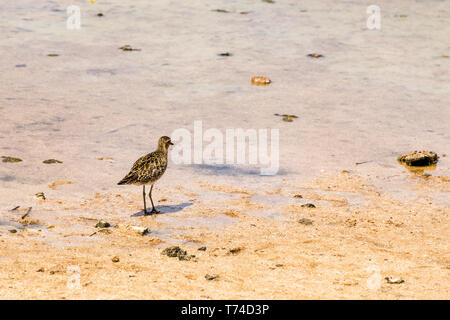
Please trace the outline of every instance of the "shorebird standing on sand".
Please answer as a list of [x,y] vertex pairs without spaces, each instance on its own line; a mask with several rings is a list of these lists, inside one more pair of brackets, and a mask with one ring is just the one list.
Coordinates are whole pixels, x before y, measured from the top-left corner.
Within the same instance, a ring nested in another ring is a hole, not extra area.
[[[173,144],[168,136],[162,136],[159,140],[157,150],[138,159],[133,165],[130,171],[118,184],[119,185],[130,184],[143,186],[144,215],[159,213],[155,208],[151,195],[154,183],[163,175],[167,167],[168,147]],[[148,214],[146,206],[146,199],[145,186],[147,185],[151,185],[149,195],[152,205],[152,211]]]

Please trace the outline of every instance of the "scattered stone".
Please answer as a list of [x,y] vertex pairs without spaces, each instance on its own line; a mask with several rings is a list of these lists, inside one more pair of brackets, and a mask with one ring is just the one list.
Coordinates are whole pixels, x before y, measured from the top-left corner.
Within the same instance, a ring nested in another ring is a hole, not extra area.
[[123,51],[141,51],[141,49],[132,48],[130,45],[125,45],[119,48],[119,49]]
[[162,252],[162,254],[166,255],[170,257],[178,257],[181,255],[185,255],[188,253],[184,250],[183,250],[178,246],[173,246],[171,247],[165,248]]
[[17,233],[17,230],[15,229],[14,229],[7,230],[11,233]]
[[103,17],[103,13],[98,13],[97,16],[99,17]]
[[299,194],[295,195],[294,194],[294,198],[303,198],[303,196]]
[[2,156],[3,159],[2,162],[9,163],[23,162],[22,161],[22,159],[8,156]]
[[235,255],[241,252],[242,248],[238,247],[236,248],[230,249],[228,253],[234,255]]
[[38,198],[42,198],[40,199],[46,200],[45,194],[43,192],[39,192],[34,195]]
[[210,11],[214,12],[227,13],[231,12],[230,11],[222,9],[213,9]]
[[277,264],[274,266],[279,267],[283,267],[285,265],[281,264]]
[[233,56],[233,54],[229,52],[224,52],[226,53],[219,53],[218,56]]
[[269,78],[261,76],[252,76],[251,81],[252,85],[254,85],[261,86],[259,85],[265,86],[269,85],[271,82],[271,80]]
[[14,211],[20,208],[20,206],[17,206],[12,209],[9,211]]
[[97,159],[100,160],[109,160],[110,161],[114,159],[110,157],[101,157]]
[[295,119],[299,117],[295,115],[291,115],[285,114],[281,115],[277,113],[273,114],[276,116],[281,116],[283,121],[288,122],[293,122],[293,119]]
[[240,14],[245,15],[250,13],[250,11],[241,11]]
[[309,57],[314,58],[318,59],[316,58],[321,58],[325,56],[322,55],[317,53],[311,53],[307,55]]
[[136,226],[134,226],[130,227],[140,235],[143,236],[149,233],[150,232],[148,228]]
[[205,277],[205,279],[209,281],[217,279],[219,276],[217,275],[212,275],[206,274]]
[[200,251],[206,251],[207,249],[207,247],[203,246],[205,247],[201,247],[197,249]]
[[51,164],[62,163],[64,162],[54,159],[47,159],[49,160],[44,160],[43,163],[46,164]]
[[97,228],[109,228],[111,226],[110,223],[109,223],[105,221],[101,220],[94,226]]
[[415,151],[409,154],[398,157],[398,161],[402,163],[404,163],[409,166],[427,166],[432,165],[437,163],[439,157],[438,156],[435,152],[422,150],[424,151]]
[[183,260],[187,261],[194,260],[195,262],[196,258],[195,260],[195,255],[181,255],[177,258],[179,258],[179,260]]
[[60,55],[58,54],[51,53],[51,54],[46,55],[50,57],[56,57]]
[[262,2],[264,2],[273,4],[276,2],[273,0],[262,0]]
[[300,224],[307,225],[311,225],[313,224],[313,220],[305,218],[303,218],[298,221]]
[[317,207],[313,204],[311,203],[308,203],[301,205],[301,207],[314,208],[315,208]]
[[25,67],[28,65],[24,64],[18,64],[16,65],[14,66],[19,68],[21,67]]
[[170,257],[178,257],[179,260],[183,260],[187,261],[195,259],[195,255],[187,255],[187,253],[184,249],[183,251],[179,246],[174,246],[166,248],[161,253]]
[[36,271],[38,272],[44,272],[45,271],[44,268],[41,268]]
[[400,284],[406,282],[402,279],[398,278],[387,277],[384,279],[388,282],[386,283],[393,284]]
[[112,262],[116,263],[120,261],[119,257],[116,256],[112,258]]

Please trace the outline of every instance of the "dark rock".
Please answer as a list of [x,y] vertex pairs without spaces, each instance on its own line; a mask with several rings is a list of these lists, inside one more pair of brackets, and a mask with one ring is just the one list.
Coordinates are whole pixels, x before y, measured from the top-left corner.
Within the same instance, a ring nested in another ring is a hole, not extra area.
[[49,160],[44,160],[43,163],[46,164],[51,164],[62,163],[64,162],[54,159],[47,159]]
[[107,228],[111,226],[108,222],[101,220],[96,224],[96,226],[94,227],[99,228]]
[[205,277],[205,279],[210,281],[218,278],[220,276],[216,275],[212,275],[206,274]]
[[313,220],[305,218],[303,218],[298,221],[300,224],[307,225],[311,225],[313,224]]
[[166,248],[162,251],[162,254],[166,255],[170,257],[179,257],[180,255],[184,256],[188,254],[187,253],[184,249],[183,251],[179,246],[174,246]]
[[405,164],[409,166],[427,166],[432,165],[437,163],[439,157],[438,156],[435,152],[429,151],[414,151],[412,153],[398,157],[398,161]]
[[3,160],[1,161],[4,162],[9,163],[22,162],[22,159],[8,156],[2,156]]
[[200,251],[206,251],[207,249],[207,247],[201,247],[197,249]]
[[309,203],[301,205],[301,207],[313,208],[317,208],[316,207],[315,205],[311,203]]
[[231,254],[235,255],[241,252],[242,248],[238,247],[236,248],[234,248],[229,250],[229,254]]

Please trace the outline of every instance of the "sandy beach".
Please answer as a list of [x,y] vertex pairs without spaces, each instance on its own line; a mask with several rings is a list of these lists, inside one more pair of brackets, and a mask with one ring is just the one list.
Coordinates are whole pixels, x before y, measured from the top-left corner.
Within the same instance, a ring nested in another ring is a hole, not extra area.
[[[0,157],[17,157],[21,162],[0,162],[0,299],[450,299],[450,97],[450,45],[450,8],[449,1],[379,1],[381,29],[369,30],[366,24],[370,2],[296,1],[162,1],[40,1],[22,0],[0,4],[0,72]],[[225,134],[227,129],[279,130],[279,169],[275,175],[260,175],[260,164],[175,163],[170,151],[168,170],[156,184],[152,195],[161,214],[144,217],[141,187],[116,185],[137,158],[154,150],[159,137],[184,129],[191,133],[199,120],[205,130],[212,129]],[[418,150],[432,150],[440,156],[437,165],[412,170],[397,161],[397,157]],[[76,30],[67,29],[67,6],[79,6],[82,26]],[[272,81],[268,86],[252,86],[251,76],[266,76]],[[164,249],[176,246],[187,252],[179,258],[166,256]],[[275,114],[297,116],[288,121]],[[103,219],[110,227],[95,227]],[[137,51],[119,50],[126,44]],[[312,53],[322,54],[319,59],[307,56]],[[42,163],[53,158],[62,163]]]

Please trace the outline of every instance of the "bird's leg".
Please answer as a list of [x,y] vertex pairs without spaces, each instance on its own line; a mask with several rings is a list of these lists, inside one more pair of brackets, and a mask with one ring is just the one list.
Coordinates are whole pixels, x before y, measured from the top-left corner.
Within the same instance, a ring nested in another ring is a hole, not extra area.
[[145,185],[143,185],[143,192],[144,208],[144,215],[148,215],[146,207],[146,196],[145,189]]
[[152,194],[153,185],[152,183],[151,188],[149,193],[149,197],[151,201],[152,205],[152,209],[151,214],[156,214],[161,212],[157,210],[156,209],[153,202],[151,194]]

